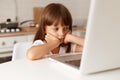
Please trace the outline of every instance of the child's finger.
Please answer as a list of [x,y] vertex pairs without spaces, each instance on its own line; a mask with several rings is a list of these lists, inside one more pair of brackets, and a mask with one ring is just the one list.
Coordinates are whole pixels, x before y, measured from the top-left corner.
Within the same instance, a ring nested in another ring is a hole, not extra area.
[[53,35],[49,34],[47,34],[47,38],[48,37],[52,39],[59,39]]

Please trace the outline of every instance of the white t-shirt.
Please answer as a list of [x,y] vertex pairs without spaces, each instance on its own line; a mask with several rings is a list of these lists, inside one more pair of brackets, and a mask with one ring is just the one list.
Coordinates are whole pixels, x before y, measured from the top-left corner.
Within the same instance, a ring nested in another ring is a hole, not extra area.
[[[35,43],[32,44],[32,46],[35,46],[40,45],[46,43],[41,40],[37,40],[33,42]],[[65,53],[65,48],[64,47],[60,47],[59,54],[65,54],[66,52]],[[71,52],[75,52],[76,46],[77,45],[73,44],[71,46]],[[53,54],[54,53],[50,52],[49,55]]]

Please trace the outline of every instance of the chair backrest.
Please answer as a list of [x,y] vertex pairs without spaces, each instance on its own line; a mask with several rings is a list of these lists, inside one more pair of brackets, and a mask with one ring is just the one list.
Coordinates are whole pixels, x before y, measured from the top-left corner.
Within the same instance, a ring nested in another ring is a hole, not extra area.
[[27,59],[26,56],[27,49],[31,47],[32,43],[33,42],[21,42],[17,43],[14,45],[12,57],[12,61],[19,59]]

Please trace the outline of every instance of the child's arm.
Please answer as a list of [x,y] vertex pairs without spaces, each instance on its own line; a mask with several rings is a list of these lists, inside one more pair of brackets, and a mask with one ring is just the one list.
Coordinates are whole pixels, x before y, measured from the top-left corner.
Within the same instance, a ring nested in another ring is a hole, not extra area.
[[67,34],[64,41],[65,43],[69,42],[74,43],[78,45],[83,46],[84,44],[84,38],[82,38],[78,36],[71,34]]
[[76,52],[81,51],[82,51],[84,43],[84,38],[82,38],[78,36],[71,34],[67,34],[64,41],[65,43],[70,42],[76,44],[77,44],[76,51]]
[[27,55],[28,59],[33,60],[39,59],[43,57],[45,55],[49,53],[50,51],[59,46],[60,42],[59,39],[58,39],[55,37],[51,35],[47,35],[45,38],[45,39],[47,42],[47,43],[36,46],[32,46],[27,52]]
[[51,51],[53,47],[52,48],[52,44],[46,43],[41,45],[35,46],[33,46],[27,51],[27,55],[28,59],[33,60],[42,58],[43,56],[47,54]]

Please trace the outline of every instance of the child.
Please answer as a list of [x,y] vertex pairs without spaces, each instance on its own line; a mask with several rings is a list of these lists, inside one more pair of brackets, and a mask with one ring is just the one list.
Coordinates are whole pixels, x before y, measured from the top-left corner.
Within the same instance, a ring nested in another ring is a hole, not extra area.
[[35,36],[33,46],[27,51],[27,55],[28,59],[33,60],[39,59],[46,55],[51,54],[61,54],[65,53],[74,52],[82,51],[83,41],[85,41],[81,38],[72,34],[71,35],[72,29],[72,18],[70,13],[66,7],[61,4],[57,3],[52,3],[50,4],[44,8],[44,9],[41,16],[39,27],[37,32]]

